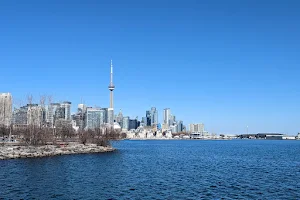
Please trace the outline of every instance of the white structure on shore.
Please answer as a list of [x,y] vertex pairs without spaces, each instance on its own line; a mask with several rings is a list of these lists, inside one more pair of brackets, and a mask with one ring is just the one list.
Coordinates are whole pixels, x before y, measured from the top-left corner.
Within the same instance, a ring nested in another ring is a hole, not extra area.
[[173,138],[172,133],[171,131],[166,131],[162,132],[161,130],[155,131],[154,130],[150,128],[139,127],[136,129],[132,129],[128,131],[126,131],[122,130],[127,134],[127,138],[130,139],[171,139]]
[[0,93],[0,125],[10,126],[9,125],[11,124],[12,120],[12,95],[9,93]]

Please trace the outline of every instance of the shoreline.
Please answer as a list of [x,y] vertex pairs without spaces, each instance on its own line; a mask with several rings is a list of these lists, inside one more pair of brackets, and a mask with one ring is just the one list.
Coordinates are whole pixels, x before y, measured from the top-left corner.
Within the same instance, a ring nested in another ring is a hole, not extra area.
[[31,146],[22,146],[24,145],[12,146],[8,145],[0,146],[0,160],[14,159],[25,158],[37,158],[64,155],[80,154],[97,153],[98,153],[112,152],[116,150],[114,148],[110,146],[108,147],[98,146],[95,144],[85,144],[87,145],[79,144],[70,144],[68,145],[53,145]]

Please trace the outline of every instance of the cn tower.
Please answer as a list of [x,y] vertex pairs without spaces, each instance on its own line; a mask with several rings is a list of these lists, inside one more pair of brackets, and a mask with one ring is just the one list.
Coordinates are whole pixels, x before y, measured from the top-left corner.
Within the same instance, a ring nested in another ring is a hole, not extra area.
[[110,79],[110,83],[108,87],[110,91],[110,106],[108,110],[109,113],[107,114],[109,115],[108,118],[108,123],[112,125],[114,124],[114,119],[113,104],[113,92],[115,88],[114,84],[113,83],[113,70],[112,59],[111,61],[111,66]]

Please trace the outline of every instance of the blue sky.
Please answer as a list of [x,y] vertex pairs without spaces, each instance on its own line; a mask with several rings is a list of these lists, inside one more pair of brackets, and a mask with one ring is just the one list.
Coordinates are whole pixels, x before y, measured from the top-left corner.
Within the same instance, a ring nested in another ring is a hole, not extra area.
[[145,110],[153,106],[159,108],[159,120],[162,120],[162,109],[169,106],[178,119],[182,119],[185,124],[203,122],[208,131],[219,133],[245,133],[247,124],[250,132],[282,132],[294,135],[300,130],[300,89],[299,84],[300,66],[300,23],[300,1],[266,1],[262,0],[228,1],[219,0],[205,1],[168,1],[164,0],[144,1],[133,0],[121,1],[32,1],[1,1],[0,6],[0,92],[12,92],[16,106],[22,102],[26,103],[26,95],[32,94],[37,101],[40,95],[52,95],[55,101],[71,100],[74,111],[82,98],[87,105],[94,106],[109,107],[109,67],[111,58],[114,64],[115,98],[115,110],[122,109],[124,114],[133,117],[145,115]]

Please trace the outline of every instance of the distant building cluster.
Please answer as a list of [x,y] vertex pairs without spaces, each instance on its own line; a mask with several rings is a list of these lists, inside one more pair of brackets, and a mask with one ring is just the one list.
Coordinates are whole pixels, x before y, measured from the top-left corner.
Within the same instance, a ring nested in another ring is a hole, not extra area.
[[[121,109],[117,115],[114,114],[114,103],[113,94],[115,87],[113,80],[113,66],[111,60],[110,71],[110,83],[108,87],[110,94],[110,104],[108,108],[94,107],[89,107],[84,104],[79,104],[75,114],[71,114],[71,107],[72,103],[68,101],[51,103],[48,99],[48,105],[45,105],[45,99],[40,101],[40,104],[35,104],[29,99],[28,104],[20,106],[21,107],[12,109],[12,95],[9,93],[0,93],[0,125],[20,127],[25,127],[29,125],[33,125],[41,127],[48,127],[55,128],[63,126],[73,127],[76,130],[81,130],[94,129],[107,126],[122,130],[130,138],[165,138],[172,137],[172,135],[181,134],[187,131],[186,126],[184,126],[183,121],[176,119],[175,115],[171,114],[171,109],[166,107],[163,111],[163,119],[162,124],[159,122],[158,115],[158,111],[155,106],[145,112],[145,116],[141,118],[141,122],[137,117],[132,119],[128,116],[123,116]],[[190,132],[195,132],[203,134],[209,134],[204,131],[204,124],[191,124],[189,127]]]
[[[72,127],[76,130],[81,130],[94,129],[102,127],[106,127],[111,125],[116,129],[120,129],[126,133],[134,132],[143,130],[147,130],[150,134],[144,134],[145,137],[162,135],[166,135],[168,131],[171,135],[188,131],[181,120],[177,120],[175,116],[171,114],[171,108],[165,108],[162,113],[163,117],[163,124],[159,123],[157,107],[153,107],[145,112],[145,116],[139,120],[138,117],[132,119],[128,116],[123,116],[121,109],[117,115],[113,115],[113,108],[89,107],[84,104],[78,104],[76,113],[71,114],[71,109],[72,103],[68,101],[49,103],[45,106],[43,103],[37,104],[31,102],[18,108],[12,109],[12,95],[9,93],[0,93],[0,124],[7,126],[13,125],[15,127],[24,127],[29,125],[33,125],[41,127],[49,127],[54,128],[62,126],[67,126]],[[199,132],[204,133],[204,124],[190,124],[190,132]],[[112,101],[110,105],[112,106]]]
[[262,133],[254,134],[226,135],[220,134],[219,136],[212,134],[205,130],[203,123],[196,123],[191,124],[187,127],[184,125],[182,120],[177,120],[176,116],[172,114],[170,108],[163,109],[162,116],[162,123],[159,123],[159,113],[155,106],[146,111],[145,114],[139,121],[138,117],[132,119],[128,116],[124,116],[121,109],[117,115],[113,115],[113,108],[90,107],[85,104],[78,104],[77,111],[73,114],[71,114],[71,109],[72,103],[68,101],[44,104],[42,100],[40,104],[37,104],[30,102],[17,108],[13,108],[12,99],[12,95],[9,93],[0,93],[0,126],[23,128],[32,125],[39,127],[48,127],[53,128],[66,127],[73,128],[75,131],[102,128],[111,128],[122,131],[130,139],[216,139],[234,139],[238,138],[243,139],[300,139],[300,133],[296,136],[289,136],[278,133]]

